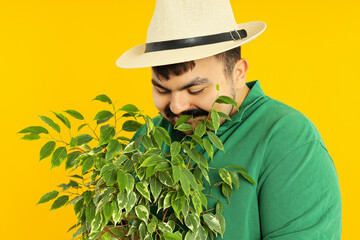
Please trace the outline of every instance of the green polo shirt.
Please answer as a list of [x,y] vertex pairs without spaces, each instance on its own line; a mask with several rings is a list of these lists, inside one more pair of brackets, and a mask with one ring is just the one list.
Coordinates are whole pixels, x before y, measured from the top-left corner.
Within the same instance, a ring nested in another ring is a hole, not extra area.
[[[231,117],[232,121],[225,121],[217,131],[217,135],[224,144],[225,152],[215,149],[213,162],[209,162],[209,166],[219,168],[234,165],[244,167],[258,185],[253,185],[241,177],[240,186],[238,190],[234,190],[230,198],[231,204],[222,208],[226,223],[226,227],[223,239],[228,240],[240,239],[245,240],[269,239],[284,240],[300,239],[313,240],[321,240],[340,239],[342,230],[342,213],[340,189],[338,178],[334,164],[318,131],[311,121],[300,112],[281,102],[266,96],[260,86],[260,81],[256,80],[245,84],[251,89],[236,113]],[[155,125],[165,127],[173,140],[182,140],[173,129],[172,125],[164,118],[153,118]],[[212,190],[212,195],[226,204],[227,200],[222,196],[220,186]],[[212,184],[221,181],[217,171],[210,170],[209,174]],[[208,197],[208,209],[213,208],[217,201]],[[138,135],[144,133],[145,129],[141,128],[134,136],[133,140]],[[165,153],[169,152],[169,147],[164,143],[162,147]],[[209,193],[209,185],[205,185],[204,193]],[[201,148],[196,150],[202,152]]]

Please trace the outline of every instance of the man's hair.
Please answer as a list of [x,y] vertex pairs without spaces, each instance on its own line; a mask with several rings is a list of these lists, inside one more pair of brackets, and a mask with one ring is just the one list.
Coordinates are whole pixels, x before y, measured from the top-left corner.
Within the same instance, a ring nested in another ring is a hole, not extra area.
[[[171,75],[179,76],[183,74],[188,71],[192,70],[195,66],[195,62],[193,61],[189,61],[187,62],[179,63],[167,65],[159,66],[152,67],[153,70],[155,75],[159,78],[161,77],[167,80],[169,80]],[[233,71],[235,65],[238,60],[241,59],[241,46],[234,48],[224,52],[214,55],[217,59],[223,62],[224,66],[224,75],[227,79],[231,79],[231,75]]]

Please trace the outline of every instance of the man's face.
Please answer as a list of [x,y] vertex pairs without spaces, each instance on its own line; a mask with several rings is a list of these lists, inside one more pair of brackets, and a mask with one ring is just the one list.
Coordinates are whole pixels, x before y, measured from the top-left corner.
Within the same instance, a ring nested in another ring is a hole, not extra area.
[[[191,70],[179,76],[171,75],[169,80],[163,79],[159,79],[152,70],[152,81],[153,85],[152,90],[154,103],[156,107],[173,126],[181,115],[192,115],[195,121],[189,120],[188,123],[192,125],[194,129],[199,123],[195,120],[201,119],[205,119],[210,111],[217,95],[216,85],[219,84],[220,90],[218,96],[225,95],[230,97],[236,100],[236,93],[234,81],[233,79],[227,79],[224,74],[224,63],[213,56],[193,61],[195,62],[195,67]],[[234,109],[233,109],[232,105],[215,103],[214,107],[230,116]],[[187,135],[193,133],[191,130],[183,133]],[[221,118],[220,125],[226,120]]]

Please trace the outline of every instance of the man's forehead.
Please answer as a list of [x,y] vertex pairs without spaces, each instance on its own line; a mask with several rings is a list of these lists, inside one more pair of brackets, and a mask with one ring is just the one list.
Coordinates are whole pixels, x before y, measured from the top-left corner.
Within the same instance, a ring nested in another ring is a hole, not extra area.
[[187,79],[187,78],[183,81],[179,82],[177,81],[165,80],[161,81],[157,78],[153,76],[153,77],[151,80],[153,85],[163,89],[170,90],[165,87],[166,86],[177,85],[176,88],[176,90],[183,90],[193,86],[200,85],[208,84],[212,82],[206,77],[202,77],[198,76],[191,78]]

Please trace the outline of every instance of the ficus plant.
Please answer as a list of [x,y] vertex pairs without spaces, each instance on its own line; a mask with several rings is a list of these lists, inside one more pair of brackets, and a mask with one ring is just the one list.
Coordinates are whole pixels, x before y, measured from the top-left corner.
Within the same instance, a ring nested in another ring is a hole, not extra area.
[[[208,209],[207,198],[213,196],[202,193],[205,180],[213,187],[221,187],[222,193],[228,200],[234,190],[239,188],[239,176],[243,177],[252,184],[256,184],[243,167],[235,166],[217,169],[222,181],[216,183],[210,182],[208,171],[215,168],[209,167],[208,161],[212,161],[215,148],[225,151],[221,141],[215,133],[220,126],[220,117],[231,120],[229,116],[213,107],[215,103],[238,105],[234,100],[226,96],[217,97],[206,119],[201,119],[195,130],[188,122],[193,117],[186,115],[181,116],[173,127],[180,131],[192,131],[192,135],[187,135],[180,141],[172,141],[167,131],[159,126],[155,126],[153,120],[133,105],[129,104],[117,109],[116,104],[107,96],[103,94],[92,99],[109,104],[112,110],[100,110],[94,118],[92,124],[86,122],[82,114],[74,110],[67,110],[63,112],[75,119],[84,122],[74,130],[74,125],[64,113],[52,112],[57,120],[68,130],[66,136],[62,135],[64,131],[52,118],[45,116],[38,116],[49,128],[38,126],[31,126],[19,131],[24,135],[21,139],[30,140],[44,139],[47,141],[40,150],[40,160],[50,157],[51,169],[63,165],[69,177],[69,182],[58,185],[58,189],[47,193],[40,198],[38,205],[53,200],[51,210],[73,204],[77,222],[68,231],[77,229],[71,239],[100,239],[104,240],[127,239],[167,239],[172,240],[213,238],[218,235],[222,237],[225,230],[225,220],[222,214],[223,205],[219,200],[214,208]],[[133,140],[124,136],[123,132],[135,132],[145,125],[146,132],[138,136]],[[201,153],[194,149],[198,145],[206,152],[208,159]],[[166,143],[169,147],[171,152],[163,152],[162,147]],[[87,128],[88,133],[81,133]]]

